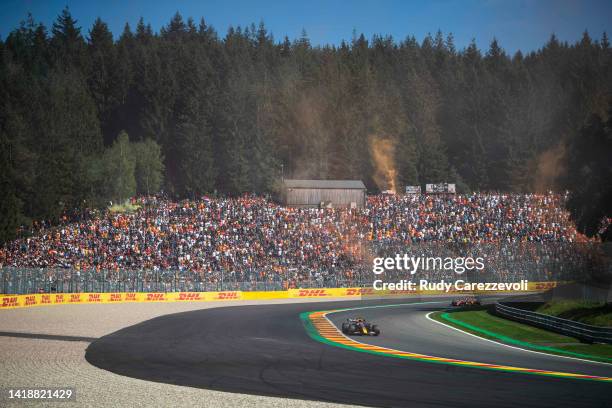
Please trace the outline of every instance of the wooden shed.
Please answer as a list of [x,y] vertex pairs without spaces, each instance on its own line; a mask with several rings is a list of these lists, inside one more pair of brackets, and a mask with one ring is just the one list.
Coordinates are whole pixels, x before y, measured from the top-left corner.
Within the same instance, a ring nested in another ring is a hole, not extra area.
[[302,207],[344,207],[361,208],[365,207],[366,188],[363,182],[359,180],[307,180],[285,179],[283,182],[281,197],[282,204],[287,206]]

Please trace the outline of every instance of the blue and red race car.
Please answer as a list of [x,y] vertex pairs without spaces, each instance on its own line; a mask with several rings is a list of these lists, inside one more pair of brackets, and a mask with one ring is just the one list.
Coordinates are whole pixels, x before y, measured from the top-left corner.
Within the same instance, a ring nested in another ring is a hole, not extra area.
[[368,322],[362,318],[349,319],[347,321],[342,323],[342,333],[350,335],[365,335],[378,336],[381,332],[378,326],[372,323]]

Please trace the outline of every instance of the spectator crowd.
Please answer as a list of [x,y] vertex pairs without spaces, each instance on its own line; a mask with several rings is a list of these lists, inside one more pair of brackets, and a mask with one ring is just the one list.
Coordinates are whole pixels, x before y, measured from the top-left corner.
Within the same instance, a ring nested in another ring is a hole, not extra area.
[[[545,278],[554,271],[551,262],[567,262],[563,257],[576,257],[575,244],[588,241],[577,232],[563,206],[564,197],[557,194],[508,194],[477,193],[469,195],[378,195],[369,197],[364,209],[298,208],[283,207],[264,197],[208,198],[175,202],[157,196],[136,199],[139,209],[132,213],[102,213],[92,218],[52,227],[43,224],[34,234],[5,244],[0,250],[0,268],[38,268],[48,272],[49,281],[58,270],[79,274],[95,273],[109,280],[134,279],[133,271],[145,276],[177,280],[189,289],[197,282],[283,282],[291,287],[301,286],[305,281],[323,284],[350,285],[371,280],[371,258],[377,254],[408,253],[438,256],[486,253],[489,257],[488,270],[498,276],[520,273],[527,277],[536,270]],[[540,266],[527,265],[526,259]]]

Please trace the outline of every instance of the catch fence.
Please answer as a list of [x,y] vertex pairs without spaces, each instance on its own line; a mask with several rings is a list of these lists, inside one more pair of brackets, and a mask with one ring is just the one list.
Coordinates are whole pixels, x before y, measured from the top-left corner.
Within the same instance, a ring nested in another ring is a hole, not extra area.
[[[326,259],[305,261],[301,264],[285,256],[271,257],[259,267],[246,266],[237,262],[233,269],[216,267],[203,271],[184,269],[164,269],[142,270],[121,269],[115,270],[93,269],[81,270],[68,267],[36,268],[0,267],[0,293],[9,294],[97,292],[199,292],[235,290],[248,291],[271,291],[295,288],[324,288],[371,287],[375,278],[394,283],[403,279],[438,281],[462,279],[468,282],[517,282],[524,280],[540,282],[561,281],[580,281],[612,279],[612,249],[610,245],[559,243],[491,243],[471,244],[439,242],[426,242],[408,245],[395,244],[383,240],[372,244],[363,254],[341,254],[333,263]],[[429,270],[420,269],[414,274],[401,269],[385,270],[383,275],[374,275],[372,262],[374,258],[393,258],[402,253],[419,258],[425,263],[425,258],[442,260],[453,259],[481,258],[484,270],[447,270],[439,267]]]
[[49,293],[110,292],[198,292],[239,290],[244,291],[277,291],[295,288],[332,288],[371,287],[372,281],[360,275],[354,279],[341,279],[331,275],[324,278],[317,274],[308,272],[302,274],[299,280],[283,278],[279,276],[272,279],[259,279],[258,274],[253,273],[250,280],[236,280],[231,273],[220,273],[213,282],[202,279],[199,274],[186,271],[163,270],[155,271],[82,271],[71,269],[43,268],[0,268],[2,279],[0,293],[7,294]]

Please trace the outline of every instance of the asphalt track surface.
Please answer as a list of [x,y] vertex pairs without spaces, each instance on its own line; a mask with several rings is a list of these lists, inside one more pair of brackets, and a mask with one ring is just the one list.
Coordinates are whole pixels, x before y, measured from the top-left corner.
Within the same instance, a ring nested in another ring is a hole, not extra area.
[[[299,317],[301,312],[400,303],[397,299],[393,301],[362,301],[227,307],[194,311],[163,316],[123,329],[94,341],[87,349],[86,358],[92,365],[123,375],[151,381],[231,392],[373,406],[492,407],[609,407],[612,396],[612,385],[607,383],[500,372],[378,356],[334,347],[315,341],[308,336]],[[369,337],[357,340],[392,348],[437,356],[523,367],[608,376],[612,376],[612,366],[549,356],[513,349],[478,339],[440,325],[425,318],[427,312],[441,309],[449,303],[445,300],[437,304],[416,300],[401,300],[407,306],[363,309],[329,315],[330,319],[337,324],[349,316],[360,315],[379,324],[383,332],[379,338]]]

